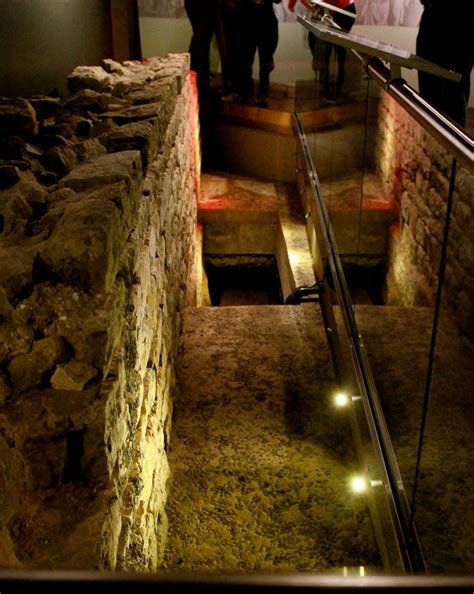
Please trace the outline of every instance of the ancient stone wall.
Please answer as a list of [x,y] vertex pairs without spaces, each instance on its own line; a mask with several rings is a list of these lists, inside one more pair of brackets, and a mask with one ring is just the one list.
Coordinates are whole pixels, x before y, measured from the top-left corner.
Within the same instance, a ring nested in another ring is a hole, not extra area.
[[[433,305],[437,285],[452,159],[442,147],[386,93],[381,94],[376,157],[376,167],[387,192],[397,199],[400,210],[399,222],[392,226],[387,283],[387,303],[414,306]],[[461,330],[472,338],[474,325],[474,228],[472,218],[474,206],[474,177],[462,167],[458,167],[450,229],[443,305],[452,313]]]
[[164,509],[168,474],[167,453],[171,417],[175,359],[181,328],[181,310],[193,297],[187,289],[191,281],[196,220],[196,183],[199,166],[196,94],[186,55],[171,55],[142,63],[104,61],[103,67],[79,67],[69,76],[70,97],[66,100],[44,97],[0,99],[0,514],[0,565],[5,567],[153,569],[161,562],[167,525]]

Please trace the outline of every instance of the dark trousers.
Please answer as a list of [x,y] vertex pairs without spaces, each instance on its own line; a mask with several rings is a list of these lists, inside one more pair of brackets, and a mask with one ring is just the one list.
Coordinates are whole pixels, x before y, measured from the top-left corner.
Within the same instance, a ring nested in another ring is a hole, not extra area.
[[240,75],[241,91],[244,96],[251,96],[253,92],[252,68],[258,50],[259,59],[259,78],[261,88],[265,93],[268,89],[270,72],[274,70],[274,62],[273,57],[278,44],[278,22],[273,10],[273,2],[269,1],[262,4],[252,4],[243,9],[243,19],[246,27],[241,31],[240,62]]
[[225,41],[221,11],[221,5],[220,0],[185,0],[185,9],[193,30],[193,34],[189,50],[191,55],[191,69],[197,73],[198,77],[198,86],[201,97],[207,96],[209,92],[210,60],[210,48],[213,35],[215,34],[218,44],[222,62],[225,62]]
[[242,35],[246,28],[245,15],[241,6],[237,4],[233,5],[224,3],[223,14],[224,27],[226,42],[226,58],[225,69],[223,66],[223,77],[224,89],[228,91],[239,92],[240,76],[242,58],[241,54],[242,52],[241,47]]
[[[329,80],[329,69],[332,52],[335,52],[337,63],[337,74],[335,90],[336,96],[340,92],[343,86],[345,77],[345,70],[346,50],[344,47],[328,43],[320,44],[314,35],[310,33],[308,39],[309,46],[313,56],[314,70],[319,69],[322,75],[322,81],[324,85],[324,91],[325,95],[333,95]],[[335,12],[332,16],[333,20],[343,31],[350,32],[354,23],[355,19],[340,13]],[[345,10],[349,12],[356,13],[355,4],[351,3]]]
[[474,0],[460,1],[450,7],[452,14],[448,12],[449,9],[430,5],[425,7],[420,23],[417,39],[416,50],[418,55],[428,60],[462,75],[461,82],[455,82],[433,75],[422,72],[418,73],[420,93],[424,98],[459,124],[465,127],[470,90],[470,78],[473,62],[474,40]]

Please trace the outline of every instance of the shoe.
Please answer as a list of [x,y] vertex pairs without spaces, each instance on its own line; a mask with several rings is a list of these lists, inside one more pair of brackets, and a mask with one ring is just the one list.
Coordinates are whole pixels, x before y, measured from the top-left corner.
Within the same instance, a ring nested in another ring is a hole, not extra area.
[[257,99],[256,97],[255,104],[263,107],[267,107],[268,103],[269,91],[269,83],[267,82],[260,82],[258,90]]
[[322,97],[322,101],[326,103],[333,104],[337,103],[336,102],[336,93],[335,89],[326,87],[326,88],[323,93]]
[[239,94],[235,92],[227,92],[229,93],[222,94],[220,97],[222,102],[237,103],[241,103],[243,100],[240,94]]

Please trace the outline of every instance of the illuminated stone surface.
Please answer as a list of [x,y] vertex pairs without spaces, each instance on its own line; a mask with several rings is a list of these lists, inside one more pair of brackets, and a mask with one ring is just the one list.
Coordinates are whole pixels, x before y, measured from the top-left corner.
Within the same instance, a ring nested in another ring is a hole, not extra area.
[[352,497],[347,490],[347,478],[357,467],[351,439],[348,415],[334,409],[331,400],[335,379],[319,307],[315,305],[297,306],[261,306],[189,309],[186,314],[170,458],[172,477],[168,515],[170,524],[165,566],[170,571],[218,572],[223,571],[327,571],[342,565],[378,565],[378,557],[365,498]]
[[[167,521],[164,511],[168,474],[167,449],[171,419],[171,402],[182,310],[194,298],[186,290],[193,266],[196,217],[197,127],[197,102],[187,55],[119,65],[108,61],[101,67],[75,69],[70,85],[80,91],[68,102],[38,98],[0,104],[0,164],[7,168],[0,183],[0,355],[0,453],[4,471],[0,479],[0,563],[1,567],[112,569],[154,569],[162,558]],[[136,106],[128,93],[150,104]],[[25,137],[4,135],[12,131]]]
[[363,263],[371,265],[384,262],[386,256],[389,239],[389,225],[398,218],[398,208],[392,196],[385,194],[382,184],[374,174],[365,173],[362,187],[360,173],[350,176],[341,176],[321,183],[323,196],[338,247],[338,251],[344,263]]
[[[452,158],[433,137],[429,134],[388,95],[384,93],[381,97],[379,125],[375,155],[376,159],[375,166],[387,194],[392,195],[399,205],[400,212],[399,221],[392,226],[390,237],[387,280],[387,302],[392,305],[415,306],[433,306],[440,260],[449,183],[452,167]],[[474,286],[471,280],[474,276],[474,227],[472,223],[472,214],[474,207],[474,175],[458,163],[446,263],[445,303],[453,314],[453,319],[462,332],[474,338]]]

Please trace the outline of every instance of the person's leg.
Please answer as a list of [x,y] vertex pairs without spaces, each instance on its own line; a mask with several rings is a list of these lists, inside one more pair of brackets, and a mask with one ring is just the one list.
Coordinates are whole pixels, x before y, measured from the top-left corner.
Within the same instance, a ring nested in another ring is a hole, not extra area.
[[189,47],[189,51],[191,60],[190,66],[192,70],[196,71],[197,64],[196,63],[196,53],[195,46],[194,33],[195,23],[198,17],[196,13],[196,4],[195,0],[185,0],[184,5],[186,13],[191,25],[193,31]]
[[310,33],[308,35],[308,43],[312,56],[312,68],[315,74],[315,80],[318,91],[324,90],[326,86],[328,74],[326,67],[326,43],[317,38],[314,34]]
[[335,95],[339,96],[343,87],[345,78],[345,68],[346,52],[345,47],[337,46],[336,50],[337,66],[337,73],[335,91]]
[[444,79],[441,98],[445,113],[462,126],[466,125],[471,83],[471,73],[473,65],[474,39],[474,11],[472,8],[469,14],[463,16],[457,24],[447,30],[443,45],[445,49],[445,62],[440,63],[460,74],[461,78],[460,82],[454,82]]
[[213,33],[212,22],[210,18],[210,4],[208,0],[185,0],[185,9],[192,26],[193,34],[190,46],[191,60],[191,69],[197,73],[198,77],[198,86],[202,101],[208,96],[209,92],[210,58],[210,47]]
[[238,92],[245,102],[252,102],[254,95],[253,65],[257,48],[257,41],[259,33],[258,23],[256,17],[254,5],[249,5],[244,8],[240,9],[240,18],[238,48],[237,56],[238,66]]
[[[334,22],[345,32],[350,32],[355,22],[355,18],[339,13],[334,13],[333,18]],[[344,9],[348,12],[352,12],[355,16],[356,12],[355,4],[353,3]]]
[[[437,40],[441,34],[441,27],[436,26],[433,20],[431,11],[425,8],[420,21],[419,29],[416,41],[416,54],[430,61],[436,62],[440,59],[437,53]],[[438,107],[440,103],[441,91],[441,80],[440,78],[418,70],[418,77],[420,94],[429,102]]]
[[258,41],[259,61],[259,102],[266,103],[269,94],[270,74],[274,69],[274,54],[278,45],[278,22],[274,13],[272,4],[259,6],[259,15],[258,19],[259,23],[259,37]]
[[325,42],[324,71],[325,76],[324,81],[323,95],[325,99],[329,100],[333,100],[335,97],[335,87],[331,83],[331,73],[330,69],[331,63],[331,58],[333,50],[335,50],[335,46],[329,42]]
[[239,33],[238,29],[239,25],[239,7],[225,3],[223,11],[223,21],[225,38],[226,52],[226,64],[223,68],[224,84],[224,91],[227,93],[233,93],[237,91],[238,83],[238,55]]
[[[336,53],[337,67],[337,72],[335,90],[335,94],[337,97],[340,93],[344,84],[345,76],[346,49],[340,45],[335,48]],[[355,19],[336,12],[333,18],[336,23],[343,31],[350,32],[353,26]],[[353,2],[345,9],[355,14],[355,4]]]
[[222,87],[225,89],[230,86],[230,81],[228,52],[224,22],[224,15],[221,0],[212,0],[212,29],[215,36],[219,52],[222,78]]

